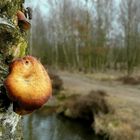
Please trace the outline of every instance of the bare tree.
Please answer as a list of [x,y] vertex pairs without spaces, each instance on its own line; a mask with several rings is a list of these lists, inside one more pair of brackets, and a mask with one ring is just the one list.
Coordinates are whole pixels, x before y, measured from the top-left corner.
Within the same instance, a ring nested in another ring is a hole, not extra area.
[[121,23],[124,36],[124,46],[126,49],[126,55],[127,69],[127,73],[129,76],[132,72],[136,63],[134,62],[136,62],[138,58],[139,44],[138,46],[139,40],[139,28],[140,24],[139,23],[140,19],[139,14],[140,8],[139,10],[140,4],[140,2],[137,0],[128,0],[126,1],[122,1],[120,4],[121,13],[120,16]]

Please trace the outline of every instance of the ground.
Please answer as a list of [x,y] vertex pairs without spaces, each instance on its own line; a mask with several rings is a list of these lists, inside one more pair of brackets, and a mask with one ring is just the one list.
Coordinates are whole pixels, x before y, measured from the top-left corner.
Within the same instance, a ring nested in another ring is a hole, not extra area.
[[122,74],[106,73],[96,73],[90,74],[76,73],[72,73],[64,71],[57,71],[57,73],[63,81],[64,85],[63,84],[64,88],[65,89],[69,91],[67,94],[71,94],[76,93],[82,95],[88,94],[90,90],[102,90],[106,92],[109,95],[107,99],[110,104],[114,109],[115,113],[107,115],[98,116],[96,120],[96,126],[95,124],[96,130],[97,132],[102,131],[106,131],[107,133],[109,132],[113,140],[114,139],[119,140],[123,139],[128,140],[139,140],[140,138],[140,133],[139,135],[140,127],[140,123],[139,125],[140,119],[140,109],[139,111],[140,105],[140,85],[125,85],[120,81],[115,80],[120,76],[122,76]]
[[89,74],[75,73],[66,72],[62,71],[64,72],[57,72],[57,73],[63,81],[64,87],[72,92],[80,93],[81,94],[86,94],[90,92],[88,91],[95,90],[102,90],[106,91],[109,94],[113,96],[117,96],[122,98],[123,99],[131,102],[135,104],[139,104],[140,106],[140,85],[134,85],[136,86],[130,85],[125,85],[120,82],[116,80],[118,75],[116,76],[106,74],[108,75],[106,75],[101,73]]

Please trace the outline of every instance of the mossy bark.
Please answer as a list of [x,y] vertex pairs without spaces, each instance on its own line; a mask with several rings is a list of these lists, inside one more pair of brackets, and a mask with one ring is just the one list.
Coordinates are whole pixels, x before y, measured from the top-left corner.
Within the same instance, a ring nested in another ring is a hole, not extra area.
[[24,56],[26,52],[27,45],[26,34],[25,32],[21,32],[17,24],[17,18],[16,14],[18,10],[23,10],[23,6],[24,0],[1,0],[0,3],[0,140],[17,140],[21,140],[23,136],[22,133],[22,129],[21,125],[22,125],[21,117],[15,113],[13,111],[12,104],[8,98],[7,95],[6,91],[3,84],[4,80],[8,73],[8,66],[9,64],[14,58]]

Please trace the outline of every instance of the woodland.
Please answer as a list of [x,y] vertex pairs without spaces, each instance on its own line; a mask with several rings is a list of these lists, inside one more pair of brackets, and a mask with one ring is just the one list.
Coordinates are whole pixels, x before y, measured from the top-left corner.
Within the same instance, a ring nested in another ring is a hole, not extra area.
[[30,39],[30,46],[33,46],[32,53],[33,54],[41,58],[44,63],[55,68],[75,70],[86,72],[105,71],[109,69],[118,70],[122,70],[126,71],[126,74],[131,75],[135,69],[139,68],[140,60],[140,45],[140,14],[139,16],[140,8],[140,0],[115,1],[117,0],[101,0],[103,1],[95,0],[76,1],[70,0],[53,0],[47,2],[47,12],[43,12],[42,7],[37,6],[33,11],[34,15],[32,22],[32,27]]

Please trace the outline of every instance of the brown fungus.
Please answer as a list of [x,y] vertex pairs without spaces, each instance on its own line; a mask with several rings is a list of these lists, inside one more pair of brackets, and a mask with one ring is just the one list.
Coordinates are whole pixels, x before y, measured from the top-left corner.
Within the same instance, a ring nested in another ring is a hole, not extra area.
[[35,58],[31,56],[27,56],[22,58],[14,60],[10,65],[9,68],[9,74],[6,79],[4,84],[8,92],[8,96],[13,102],[14,111],[19,114],[22,115],[24,115],[30,113],[39,108],[44,104],[45,104],[51,95],[52,93],[52,88],[51,81],[49,77],[47,72],[41,63]]

